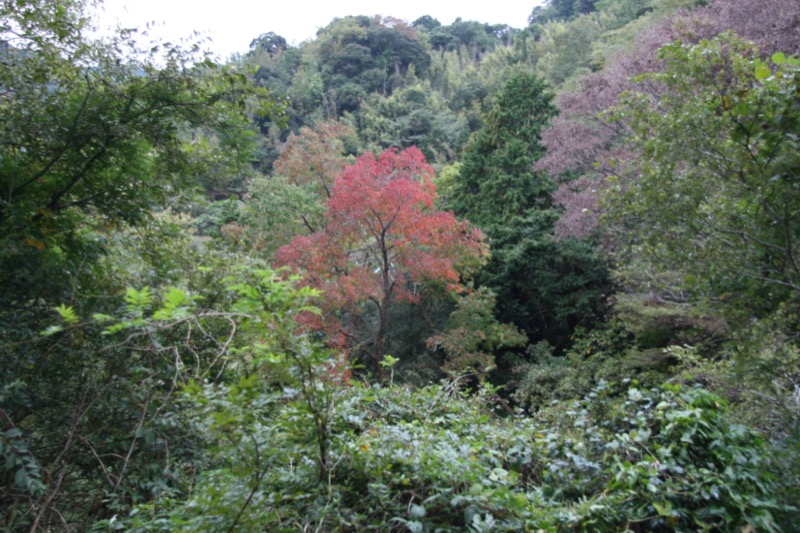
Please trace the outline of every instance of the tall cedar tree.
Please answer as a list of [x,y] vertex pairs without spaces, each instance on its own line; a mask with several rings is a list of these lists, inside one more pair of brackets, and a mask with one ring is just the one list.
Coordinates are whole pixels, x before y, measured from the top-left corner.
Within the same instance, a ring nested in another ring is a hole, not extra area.
[[400,152],[390,148],[377,157],[370,153],[363,154],[353,165],[347,167],[335,182],[324,216],[324,228],[308,236],[299,236],[277,252],[277,264],[305,270],[308,284],[325,292],[321,302],[322,315],[307,318],[309,325],[327,332],[330,343],[343,349],[362,348],[375,363],[383,356],[391,305],[395,302],[419,302],[422,284],[435,283],[450,291],[459,291],[461,273],[478,267],[487,252],[481,232],[464,222],[457,221],[453,214],[434,210],[436,194],[433,168],[427,164],[421,151],[413,147]]
[[545,154],[539,136],[557,111],[543,81],[532,73],[516,73],[506,84],[486,120],[486,127],[477,133],[467,148],[460,174],[456,179],[450,203],[456,214],[476,223],[491,239],[492,259],[478,276],[478,281],[496,291],[498,319],[502,322],[512,322],[523,330],[532,341],[545,339],[557,345],[563,343],[575,325],[591,317],[607,279],[605,267],[588,242],[556,242],[553,236],[553,226],[559,215],[552,202],[553,182],[546,174],[534,170],[534,164]]
[[455,212],[484,228],[509,222],[513,217],[522,215],[532,208],[546,208],[550,206],[550,195],[554,186],[547,176],[533,171],[533,164],[543,156],[544,151],[540,143],[540,133],[557,111],[552,102],[554,96],[546,90],[544,82],[534,74],[518,73],[509,79],[499,96],[496,104],[486,118],[486,126],[476,134],[468,146],[457,182],[450,203]]

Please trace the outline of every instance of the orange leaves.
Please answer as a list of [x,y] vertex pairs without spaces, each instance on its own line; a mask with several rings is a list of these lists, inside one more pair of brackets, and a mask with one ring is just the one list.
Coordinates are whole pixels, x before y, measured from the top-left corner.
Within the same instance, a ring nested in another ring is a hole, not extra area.
[[289,182],[298,185],[312,185],[317,194],[323,198],[329,198],[333,181],[341,172],[344,167],[345,159],[344,139],[354,134],[352,129],[335,121],[328,121],[317,125],[312,129],[305,127],[301,129],[299,134],[291,134],[287,140],[279,158],[274,164],[276,173],[287,178]]

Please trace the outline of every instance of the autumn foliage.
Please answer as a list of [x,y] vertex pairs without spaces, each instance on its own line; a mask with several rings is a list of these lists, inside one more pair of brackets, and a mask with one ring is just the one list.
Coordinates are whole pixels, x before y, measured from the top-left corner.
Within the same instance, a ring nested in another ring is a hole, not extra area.
[[324,291],[321,316],[308,317],[308,325],[325,331],[333,345],[352,348],[359,342],[366,342],[366,350],[375,361],[382,356],[391,303],[399,301],[414,303],[420,300],[422,287],[434,284],[448,291],[460,291],[460,275],[479,266],[488,252],[480,231],[456,219],[452,213],[435,210],[436,189],[433,182],[434,172],[419,149],[413,147],[402,151],[390,148],[377,157],[370,153],[363,154],[335,180],[324,216],[324,229],[307,236],[299,236],[277,251],[277,264],[305,271],[307,284]]
[[[630,80],[637,75],[663,71],[665,64],[657,58],[662,45],[678,41],[688,45],[712,38],[724,31],[732,31],[744,39],[753,41],[766,57],[779,50],[794,54],[800,50],[800,4],[795,0],[710,0],[705,7],[679,13],[661,20],[637,36],[631,50],[610,59],[603,69],[580,80],[579,90],[562,94],[558,102],[560,113],[542,133],[542,144],[546,149],[546,155],[536,164],[536,169],[546,171],[555,177],[562,176],[559,189],[553,199],[564,208],[564,214],[554,230],[559,237],[583,237],[597,233],[601,211],[598,201],[609,182],[621,178],[621,171],[636,155],[624,141],[630,133],[624,121],[609,121],[606,112],[617,104],[620,94],[630,90],[648,91],[655,101],[661,99],[660,86],[638,87]],[[578,175],[581,179],[568,179]]]
[[288,137],[279,157],[274,164],[276,174],[287,178],[290,183],[301,186],[310,185],[318,196],[326,199],[330,197],[332,183],[344,167],[345,139],[354,134],[352,129],[336,121],[328,121],[318,124],[314,128],[302,127],[298,135],[293,133]]

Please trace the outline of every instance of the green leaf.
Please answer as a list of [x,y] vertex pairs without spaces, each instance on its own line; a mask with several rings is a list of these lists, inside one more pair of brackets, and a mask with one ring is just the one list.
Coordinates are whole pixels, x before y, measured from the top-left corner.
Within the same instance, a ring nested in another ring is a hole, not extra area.
[[154,313],[153,318],[160,320],[166,320],[172,318],[185,316],[188,305],[191,303],[191,299],[183,290],[173,287],[168,289],[164,297],[164,302],[163,307]]
[[57,325],[53,325],[41,332],[42,337],[43,336],[49,336],[57,333],[63,330],[62,326]]
[[153,295],[148,287],[144,287],[140,290],[129,287],[126,290],[125,300],[128,305],[129,312],[136,312],[141,311],[152,303],[153,299]]
[[2,436],[4,439],[18,438],[22,436],[22,431],[18,428],[11,428],[3,433]]
[[190,300],[187,295],[183,290],[173,287],[169,289],[164,297],[165,303],[165,307],[176,308],[180,306],[188,304]]
[[74,311],[75,310],[71,307],[66,306],[63,304],[53,309],[58,312],[62,320],[70,324],[78,323],[78,318]]
[[672,516],[672,507],[671,502],[667,501],[661,503],[653,502],[653,506],[656,510],[660,516]]
[[416,519],[424,517],[426,514],[426,507],[419,505],[411,505],[409,512],[409,516]]
[[384,367],[393,367],[398,361],[399,363],[399,358],[393,357],[392,355],[386,354],[383,359],[379,364]]
[[469,495],[474,496],[480,495],[483,491],[483,485],[479,483],[475,483],[470,487],[469,491]]
[[424,531],[424,527],[422,523],[418,521],[410,521],[406,523],[406,525],[411,533],[420,533]]
[[773,54],[772,59],[773,63],[777,65],[781,65],[785,63],[786,63],[786,57],[784,53],[782,52],[776,52],[778,53]]
[[755,77],[759,80],[764,80],[770,77],[772,74],[771,70],[765,65],[761,64],[756,67],[755,72]]
[[644,443],[648,441],[651,435],[651,431],[647,428],[643,428],[637,432],[634,432],[632,435],[634,441],[638,443]]

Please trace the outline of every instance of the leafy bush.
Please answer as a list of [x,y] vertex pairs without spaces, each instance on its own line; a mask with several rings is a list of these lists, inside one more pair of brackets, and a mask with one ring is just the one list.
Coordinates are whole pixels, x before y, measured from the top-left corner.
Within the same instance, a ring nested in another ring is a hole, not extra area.
[[528,347],[529,362],[518,365],[515,370],[519,377],[513,397],[521,406],[535,410],[555,400],[562,401],[577,399],[585,396],[602,380],[614,380],[622,376],[635,376],[639,381],[651,386],[661,383],[669,376],[668,362],[671,356],[667,348],[651,346],[633,333],[627,322],[615,318],[591,330],[579,328],[571,338],[572,344],[563,355],[555,355],[551,346],[544,341]]
[[378,530],[415,531],[624,530],[727,530],[750,527],[766,531],[780,531],[775,515],[793,510],[781,500],[778,479],[770,473],[769,452],[760,434],[728,421],[725,401],[702,389],[668,386],[658,390],[622,389],[603,382],[582,401],[555,405],[534,418],[519,415],[504,419],[495,416],[489,387],[469,394],[448,383],[413,391],[397,387],[331,387],[327,405],[326,475],[321,477],[312,426],[298,390],[266,392],[263,383],[251,378],[227,389],[206,389],[196,411],[207,438],[216,444],[218,467],[201,475],[191,498],[184,502],[171,502],[171,512],[142,508],[120,527],[151,529],[160,521],[164,529],[263,531],[309,530],[328,531]]
[[[645,391],[631,387],[624,399],[610,402],[603,398],[614,389],[602,384],[582,402],[579,409],[555,414],[567,434],[557,434],[551,447],[562,462],[575,465],[557,473],[561,482],[551,484],[563,495],[572,490],[572,504],[558,513],[563,525],[606,530],[722,530],[750,526],[759,530],[780,531],[772,513],[789,509],[775,497],[778,484],[775,477],[769,474],[767,450],[761,435],[727,420],[725,416],[726,406],[722,399],[700,388],[683,389],[678,386],[666,386],[660,390]],[[571,420],[573,428],[571,437],[566,422]]]

